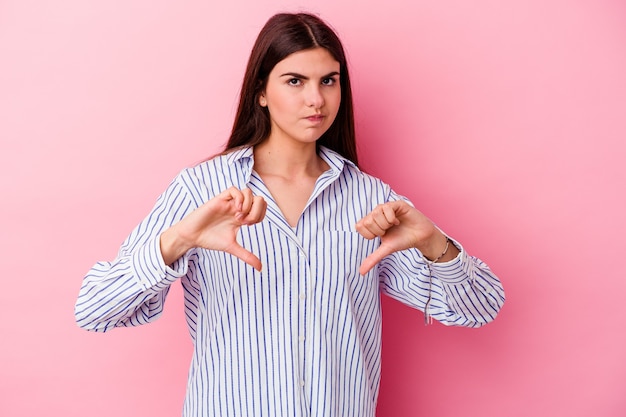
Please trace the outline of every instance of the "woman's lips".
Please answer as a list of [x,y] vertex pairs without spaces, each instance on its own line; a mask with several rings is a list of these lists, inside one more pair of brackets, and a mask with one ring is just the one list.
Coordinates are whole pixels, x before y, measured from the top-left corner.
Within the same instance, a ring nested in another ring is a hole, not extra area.
[[306,119],[314,123],[319,123],[323,121],[325,116],[321,115],[314,115],[306,117]]

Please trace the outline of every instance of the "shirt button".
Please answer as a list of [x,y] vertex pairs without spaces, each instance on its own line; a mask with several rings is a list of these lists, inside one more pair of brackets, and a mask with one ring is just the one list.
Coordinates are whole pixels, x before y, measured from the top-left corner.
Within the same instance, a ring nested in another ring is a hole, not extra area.
[[305,384],[304,380],[301,380],[300,382],[300,386],[303,387],[305,386]]
[[302,342],[305,340],[305,336],[299,336],[299,341]]
[[306,295],[304,293],[300,293],[299,296],[300,300],[304,300],[306,299]]

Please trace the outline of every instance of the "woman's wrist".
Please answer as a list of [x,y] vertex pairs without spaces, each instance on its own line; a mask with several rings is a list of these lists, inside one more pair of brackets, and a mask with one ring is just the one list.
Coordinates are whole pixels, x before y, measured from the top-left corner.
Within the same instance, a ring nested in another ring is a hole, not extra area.
[[447,236],[440,232],[438,232],[431,240],[429,245],[425,249],[422,254],[429,262],[434,263],[446,262],[453,259],[458,255],[459,251],[458,249]]
[[170,265],[186,253],[192,246],[187,243],[186,240],[181,237],[174,225],[163,232],[160,237],[160,248],[163,259],[166,265]]

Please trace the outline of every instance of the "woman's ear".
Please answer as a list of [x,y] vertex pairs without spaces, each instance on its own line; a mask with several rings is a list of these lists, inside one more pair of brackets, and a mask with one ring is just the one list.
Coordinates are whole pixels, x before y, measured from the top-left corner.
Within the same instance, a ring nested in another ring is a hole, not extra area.
[[260,94],[259,97],[259,102],[260,106],[265,107],[267,106],[266,98],[265,98],[264,94]]

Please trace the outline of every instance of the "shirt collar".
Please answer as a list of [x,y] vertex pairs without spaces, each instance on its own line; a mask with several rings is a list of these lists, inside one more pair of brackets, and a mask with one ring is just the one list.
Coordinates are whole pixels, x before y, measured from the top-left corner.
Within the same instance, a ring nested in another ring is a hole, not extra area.
[[350,165],[353,167],[358,168],[353,162],[334,151],[330,149],[320,145],[320,150],[319,154],[322,159],[329,165],[332,171],[339,173],[343,170],[346,165]]
[[[254,163],[254,154],[252,146],[246,146],[234,150],[226,155],[227,159],[229,165],[239,164],[247,181],[251,174]],[[338,153],[324,146],[320,146],[319,156],[330,166],[331,171],[338,174],[343,170],[346,164],[356,168],[356,166],[353,162],[342,156]]]
[[229,165],[233,165],[235,163],[245,159],[253,159],[253,148],[250,146],[246,146],[237,148],[226,154],[227,160]]

